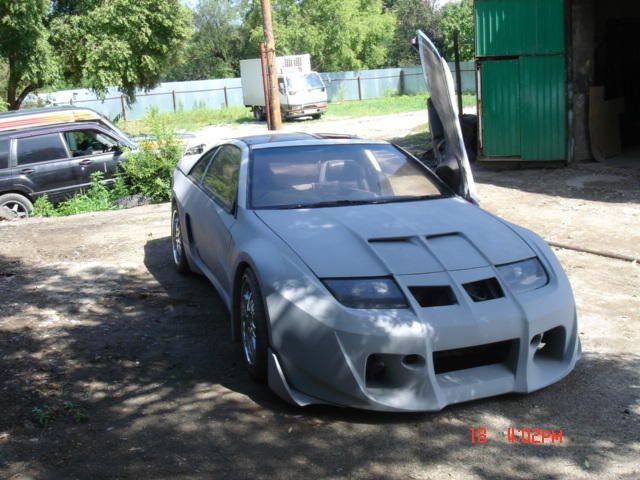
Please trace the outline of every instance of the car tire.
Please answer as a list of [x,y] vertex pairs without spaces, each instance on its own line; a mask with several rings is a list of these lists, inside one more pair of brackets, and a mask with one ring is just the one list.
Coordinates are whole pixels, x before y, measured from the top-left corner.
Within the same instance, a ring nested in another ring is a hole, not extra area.
[[186,253],[184,247],[184,237],[179,212],[175,204],[172,208],[171,223],[171,238],[172,256],[174,261],[174,265],[177,271],[181,274],[186,274],[190,272],[190,268],[186,257]]
[[15,193],[8,193],[0,196],[0,207],[5,207],[14,212],[20,218],[25,218],[30,216],[33,211],[33,205],[29,198],[23,195]]
[[323,114],[320,113],[312,115],[312,119],[317,120],[321,119],[322,115]]
[[252,378],[261,383],[265,383],[267,379],[268,353],[268,340],[267,319],[261,292],[255,275],[251,269],[247,268],[241,278],[238,306],[241,338],[241,345],[243,360],[248,371]]

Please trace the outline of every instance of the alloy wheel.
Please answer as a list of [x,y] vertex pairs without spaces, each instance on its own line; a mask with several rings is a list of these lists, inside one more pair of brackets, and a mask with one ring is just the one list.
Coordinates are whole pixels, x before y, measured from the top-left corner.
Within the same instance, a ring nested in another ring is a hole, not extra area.
[[254,365],[255,361],[257,345],[256,314],[254,292],[248,280],[244,278],[241,291],[241,303],[240,307],[241,321],[241,328],[243,348],[245,359],[249,365]]

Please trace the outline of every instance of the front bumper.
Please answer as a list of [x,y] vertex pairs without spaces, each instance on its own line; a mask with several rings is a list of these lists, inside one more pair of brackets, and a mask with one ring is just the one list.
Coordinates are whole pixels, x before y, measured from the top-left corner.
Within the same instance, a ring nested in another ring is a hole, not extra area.
[[283,116],[288,119],[293,118],[316,115],[321,115],[327,111],[327,103],[318,103],[316,104],[308,104],[302,105],[298,107],[283,107]]
[[[387,311],[360,311],[335,306],[335,302],[309,299],[301,302],[299,293],[293,297],[285,292],[273,292],[267,300],[270,316],[277,315],[277,321],[272,321],[269,384],[273,391],[289,402],[302,406],[317,403],[326,403],[382,411],[437,411],[448,405],[511,392],[527,393],[546,387],[567,375],[580,357],[576,312],[571,290],[566,277],[554,278],[546,287],[515,297],[505,290],[504,297],[482,302],[474,302],[459,285],[496,275],[492,267],[434,274],[396,276],[411,305],[410,309]],[[458,302],[454,305],[425,308],[418,306],[408,287],[442,285],[445,281],[453,286]],[[371,375],[373,361],[384,364],[384,375]]]

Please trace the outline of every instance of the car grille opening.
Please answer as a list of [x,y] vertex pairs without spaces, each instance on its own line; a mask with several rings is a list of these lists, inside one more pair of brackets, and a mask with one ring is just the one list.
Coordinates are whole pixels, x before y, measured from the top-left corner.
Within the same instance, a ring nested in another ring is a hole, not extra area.
[[508,363],[517,357],[518,340],[509,340],[500,342],[464,348],[440,351],[433,353],[434,368],[436,374],[440,374],[490,365]]
[[566,332],[562,326],[559,326],[544,332],[537,341],[537,346],[535,354],[535,358],[545,358],[559,360],[563,358],[565,352]]
[[458,303],[454,293],[450,286],[421,286],[419,287],[409,287],[410,291],[418,302],[421,307],[436,307],[441,306],[454,305]]
[[499,283],[496,278],[490,278],[464,284],[463,286],[471,298],[475,302],[482,302],[504,297],[503,291]]

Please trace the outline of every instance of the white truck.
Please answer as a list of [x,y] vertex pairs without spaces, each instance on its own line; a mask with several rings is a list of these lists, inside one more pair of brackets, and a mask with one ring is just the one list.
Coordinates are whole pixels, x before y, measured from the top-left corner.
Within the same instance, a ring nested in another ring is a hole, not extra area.
[[[322,79],[318,73],[310,69],[310,54],[284,56],[276,58],[278,71],[278,86],[282,115],[284,119],[308,116],[318,119],[327,109],[327,89]],[[263,84],[262,69],[260,59],[240,60],[241,83],[243,92],[243,99],[245,106],[251,109],[255,119],[260,120],[266,119],[266,105]]]

